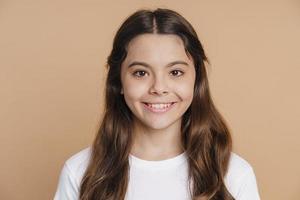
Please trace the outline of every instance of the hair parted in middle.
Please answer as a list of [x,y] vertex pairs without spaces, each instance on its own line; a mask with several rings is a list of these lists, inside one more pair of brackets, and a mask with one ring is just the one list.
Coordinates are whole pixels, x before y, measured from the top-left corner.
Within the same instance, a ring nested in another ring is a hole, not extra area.
[[184,18],[179,13],[169,9],[158,8],[154,10],[140,9],[128,17],[119,28],[114,38],[113,47],[110,54],[107,59],[107,63],[108,71],[106,83],[104,114],[96,137],[93,144],[90,161],[81,183],[80,192],[80,200],[119,200],[124,199],[127,190],[129,170],[130,168],[128,160],[133,141],[132,128],[133,120],[132,113],[126,104],[124,97],[121,93],[122,85],[120,76],[121,72],[121,66],[126,57],[128,45],[132,39],[141,34],[170,34],[179,36],[183,42],[185,50],[188,56],[193,59],[196,75],[193,100],[190,106],[182,117],[181,130],[181,139],[183,148],[186,152],[188,163],[189,188],[192,199],[203,200],[232,200],[234,199],[228,191],[225,185],[224,180],[227,170],[232,147],[232,141],[230,133],[224,120],[214,105],[210,94],[206,68],[205,64],[208,60],[205,54],[204,50],[192,25]]

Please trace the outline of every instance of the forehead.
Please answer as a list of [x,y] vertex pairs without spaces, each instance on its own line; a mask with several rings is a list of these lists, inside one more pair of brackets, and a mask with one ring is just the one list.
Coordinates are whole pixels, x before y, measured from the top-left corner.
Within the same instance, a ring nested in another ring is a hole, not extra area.
[[142,34],[132,39],[129,43],[127,49],[127,55],[124,63],[134,60],[157,63],[168,62],[179,59],[184,60],[188,62],[190,59],[186,53],[184,45],[182,40],[179,36],[171,34]]

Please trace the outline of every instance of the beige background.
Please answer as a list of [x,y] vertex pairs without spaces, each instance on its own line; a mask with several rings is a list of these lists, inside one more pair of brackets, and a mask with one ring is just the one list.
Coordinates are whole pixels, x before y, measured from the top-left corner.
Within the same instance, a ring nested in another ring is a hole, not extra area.
[[47,0],[0,0],[0,149],[0,200],[33,200],[52,199],[56,188],[59,174],[64,161],[73,154],[91,144],[97,128],[103,101],[103,84],[105,77],[104,65],[111,48],[114,33],[125,18],[138,8],[155,8],[160,6],[177,10],[192,23],[198,33],[210,60],[209,76],[213,98],[229,124],[234,140],[234,151],[247,160],[254,168],[257,178],[259,189],[262,199],[271,200],[300,200],[300,134],[300,96],[299,91],[300,55],[300,2],[295,0],[265,1],[184,1],[120,1],[113,3],[106,1],[84,0]]

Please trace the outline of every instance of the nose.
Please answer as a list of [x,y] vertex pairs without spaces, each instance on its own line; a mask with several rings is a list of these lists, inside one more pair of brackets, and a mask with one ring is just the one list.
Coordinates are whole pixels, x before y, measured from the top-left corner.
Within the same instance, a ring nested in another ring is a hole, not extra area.
[[151,86],[150,91],[151,94],[160,95],[165,95],[169,93],[169,91],[166,81],[164,77],[159,77],[161,78],[156,77],[153,81]]

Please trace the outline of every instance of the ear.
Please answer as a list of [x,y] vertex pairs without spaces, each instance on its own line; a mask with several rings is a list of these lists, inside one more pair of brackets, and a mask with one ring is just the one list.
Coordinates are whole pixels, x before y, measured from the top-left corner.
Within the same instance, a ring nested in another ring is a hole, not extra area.
[[120,94],[124,94],[123,89],[122,87],[121,90]]

